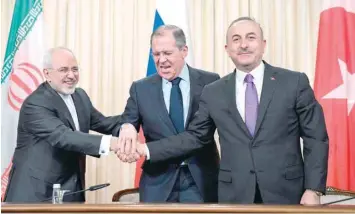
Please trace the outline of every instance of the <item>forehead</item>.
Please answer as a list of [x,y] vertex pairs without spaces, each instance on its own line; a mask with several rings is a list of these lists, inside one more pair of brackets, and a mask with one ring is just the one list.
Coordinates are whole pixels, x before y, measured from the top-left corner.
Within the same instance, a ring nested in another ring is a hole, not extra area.
[[158,49],[166,49],[174,47],[176,47],[176,41],[173,35],[172,31],[165,31],[161,33],[163,34],[157,35],[155,35],[152,39],[152,48],[153,50]]
[[63,66],[70,65],[76,65],[77,63],[76,59],[70,51],[60,49],[52,53],[52,61],[53,65]]
[[236,35],[244,36],[248,34],[253,33],[257,35],[261,35],[260,26],[256,22],[248,20],[243,20],[235,23],[228,29],[228,34],[227,32],[228,37],[230,37]]

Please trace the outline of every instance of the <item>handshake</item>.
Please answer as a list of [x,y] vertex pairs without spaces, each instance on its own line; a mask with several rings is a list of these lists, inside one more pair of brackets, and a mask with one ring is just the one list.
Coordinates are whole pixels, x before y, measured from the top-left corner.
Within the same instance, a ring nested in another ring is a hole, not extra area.
[[138,134],[134,126],[128,123],[126,123],[121,126],[119,137],[113,137],[111,138],[110,147],[110,151],[114,151],[117,156],[121,161],[130,163],[135,162],[141,158],[142,157],[147,155],[146,152],[146,145],[142,144],[138,141]]

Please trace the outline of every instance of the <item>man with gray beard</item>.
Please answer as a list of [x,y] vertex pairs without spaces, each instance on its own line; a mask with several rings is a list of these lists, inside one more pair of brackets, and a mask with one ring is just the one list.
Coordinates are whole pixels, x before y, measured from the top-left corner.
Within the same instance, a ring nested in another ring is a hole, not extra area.
[[[20,110],[18,127],[17,144],[13,159],[13,165],[10,173],[8,186],[5,197],[5,202],[43,202],[52,196],[53,184],[61,184],[61,188],[72,192],[82,190],[85,186],[85,155],[98,156],[108,154],[110,150],[115,150],[118,138],[109,136],[120,121],[121,116],[106,117],[94,108],[86,92],[80,88],[76,88],[79,78],[80,71],[76,58],[71,50],[61,47],[57,47],[47,51],[44,57],[44,75],[46,79],[24,102]],[[84,193],[65,196],[63,201],[85,201]],[[90,129],[106,135],[98,135],[88,134]]]

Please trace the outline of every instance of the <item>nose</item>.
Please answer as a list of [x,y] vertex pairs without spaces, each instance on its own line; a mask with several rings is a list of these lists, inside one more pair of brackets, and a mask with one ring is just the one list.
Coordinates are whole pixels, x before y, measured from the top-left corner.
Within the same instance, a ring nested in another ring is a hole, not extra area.
[[241,41],[241,48],[245,49],[246,48],[248,47],[248,43],[245,39]]
[[163,63],[167,61],[167,59],[165,55],[160,55],[159,60],[160,63]]
[[70,78],[75,78],[74,72],[71,70],[69,70],[67,74],[67,77]]

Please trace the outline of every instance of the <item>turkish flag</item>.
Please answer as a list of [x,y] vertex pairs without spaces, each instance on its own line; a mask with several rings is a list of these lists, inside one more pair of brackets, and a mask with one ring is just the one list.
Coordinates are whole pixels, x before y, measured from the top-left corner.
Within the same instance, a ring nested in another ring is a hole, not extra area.
[[327,185],[328,191],[355,192],[355,9],[355,2],[351,0],[347,1],[335,1],[332,2],[345,3],[346,7],[340,4],[335,6],[330,7],[322,11],[320,17],[315,78],[314,88],[317,99],[323,107],[329,139],[329,149],[328,172]]

